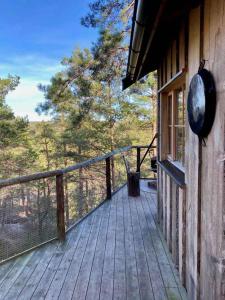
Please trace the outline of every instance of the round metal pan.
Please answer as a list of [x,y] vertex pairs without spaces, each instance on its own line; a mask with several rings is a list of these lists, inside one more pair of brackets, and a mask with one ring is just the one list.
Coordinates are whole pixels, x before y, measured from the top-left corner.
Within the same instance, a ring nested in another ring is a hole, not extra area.
[[198,73],[194,75],[192,79],[190,84],[187,103],[188,117],[189,123],[191,128],[194,133],[200,137],[207,137],[213,125],[215,117],[216,107],[216,92],[214,80],[212,75],[209,71],[205,69],[201,69]]

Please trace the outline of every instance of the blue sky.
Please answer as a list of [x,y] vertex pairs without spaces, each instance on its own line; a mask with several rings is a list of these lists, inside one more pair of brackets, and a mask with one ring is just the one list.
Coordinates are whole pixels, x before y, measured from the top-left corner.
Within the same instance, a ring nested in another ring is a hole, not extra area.
[[4,77],[9,74],[21,76],[20,84],[16,90],[8,95],[6,100],[8,105],[12,108],[16,115],[23,116],[27,115],[30,121],[45,120],[50,117],[38,116],[34,110],[37,104],[43,100],[43,95],[37,88],[38,83],[47,84],[52,76],[61,69],[60,62],[62,58],[71,54],[74,48],[78,46],[82,48],[91,46],[97,37],[97,32],[92,29],[88,29],[80,25],[80,18],[87,13],[89,0],[0,0],[0,77]]

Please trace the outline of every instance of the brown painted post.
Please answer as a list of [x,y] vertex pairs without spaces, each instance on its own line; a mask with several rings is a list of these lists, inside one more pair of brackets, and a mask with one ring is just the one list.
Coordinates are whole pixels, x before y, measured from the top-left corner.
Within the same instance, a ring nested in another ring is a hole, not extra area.
[[65,225],[64,206],[64,194],[63,179],[63,175],[57,175],[56,178],[56,191],[57,209],[57,224],[58,238],[60,241],[64,241],[65,239]]
[[107,157],[105,161],[106,161],[106,187],[107,195],[107,199],[111,199],[111,193],[112,195],[111,186],[111,174],[110,161],[110,157]]
[[140,156],[141,152],[141,148],[139,147],[137,147],[137,163],[136,161],[137,165],[136,168],[136,172],[140,173],[140,165],[141,157]]

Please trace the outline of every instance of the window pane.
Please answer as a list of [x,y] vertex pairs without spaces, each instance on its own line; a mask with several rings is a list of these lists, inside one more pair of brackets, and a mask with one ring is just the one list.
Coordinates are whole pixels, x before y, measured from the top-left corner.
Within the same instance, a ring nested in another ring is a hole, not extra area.
[[177,127],[175,128],[176,134],[176,160],[177,160],[182,163],[182,165],[184,164],[184,160],[185,144],[185,128],[183,127]]
[[183,91],[181,90],[177,90],[176,93],[176,125],[184,125],[185,121],[184,110],[185,112],[184,102]]
[[173,147],[172,134],[172,130],[173,130],[171,125],[169,128],[169,129],[168,134],[169,132],[168,138],[169,136],[168,141],[168,146],[169,150],[168,148],[168,154],[170,154],[171,156]]
[[168,100],[168,125],[172,125],[172,95],[169,95]]
[[168,154],[171,154],[172,152],[172,126],[171,128],[172,122],[172,95],[169,95],[168,100]]

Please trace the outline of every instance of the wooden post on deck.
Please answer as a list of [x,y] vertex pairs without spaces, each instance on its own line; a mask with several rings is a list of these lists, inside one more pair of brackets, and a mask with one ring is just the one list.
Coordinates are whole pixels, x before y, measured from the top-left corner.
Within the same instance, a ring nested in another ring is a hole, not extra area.
[[140,157],[141,152],[141,148],[139,147],[137,147],[137,159],[136,164],[137,162],[136,171],[136,172],[140,173],[140,169],[141,155]]
[[64,206],[64,192],[63,179],[63,175],[61,174],[56,176],[56,191],[57,209],[57,224],[58,238],[60,241],[64,241],[65,239],[65,225]]
[[107,195],[107,199],[111,199],[112,194],[111,187],[111,172],[110,161],[110,157],[108,157],[105,159],[106,163],[106,187]]

